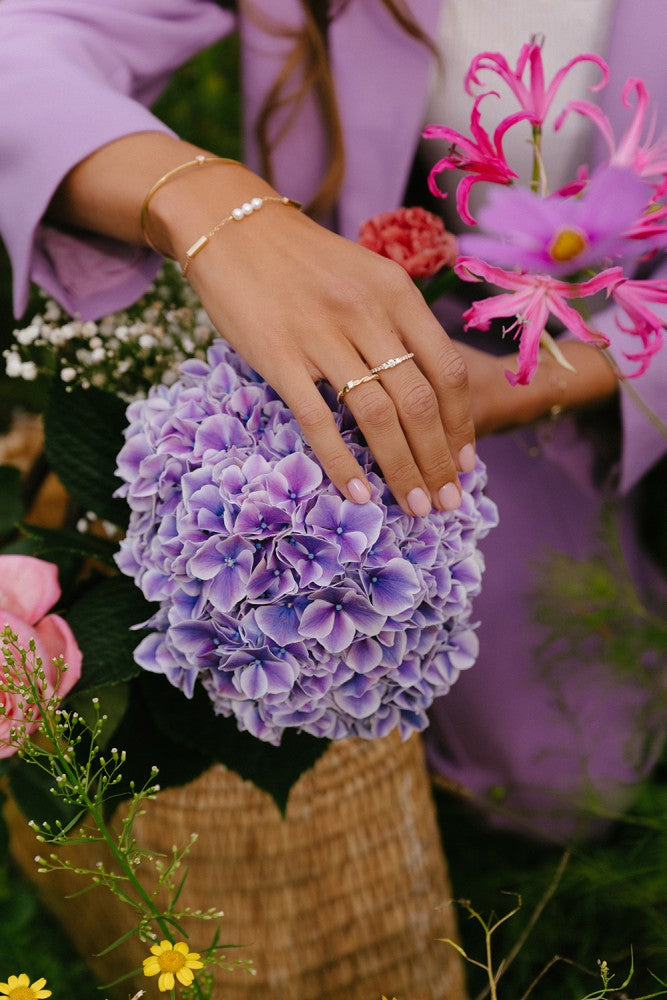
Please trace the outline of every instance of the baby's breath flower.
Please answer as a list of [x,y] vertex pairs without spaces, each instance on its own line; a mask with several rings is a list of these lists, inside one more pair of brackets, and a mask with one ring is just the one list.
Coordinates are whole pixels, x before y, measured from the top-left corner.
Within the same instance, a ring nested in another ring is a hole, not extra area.
[[14,342],[3,356],[8,377],[34,380],[40,372],[56,376],[69,387],[76,384],[81,388],[95,387],[115,393],[128,402],[145,395],[151,385],[164,381],[171,384],[181,363],[189,357],[203,358],[205,349],[215,337],[215,330],[192,291],[172,264],[166,263],[160,282],[135,304],[126,310],[105,317],[98,322],[82,322],[67,317],[57,304],[47,299],[42,314],[34,317],[28,327],[14,331]]

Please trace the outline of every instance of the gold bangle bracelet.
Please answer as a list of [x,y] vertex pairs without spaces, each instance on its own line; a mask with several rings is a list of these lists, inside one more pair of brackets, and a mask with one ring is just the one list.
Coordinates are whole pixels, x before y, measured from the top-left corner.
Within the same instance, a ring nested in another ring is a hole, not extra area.
[[198,167],[208,164],[216,163],[242,165],[237,161],[229,158],[215,157],[208,157],[201,154],[192,159],[170,170],[157,180],[148,191],[142,203],[140,211],[140,226],[142,234],[148,246],[156,252],[160,252],[153,243],[147,231],[147,215],[150,202],[154,195],[169,181],[177,175],[191,168]]
[[242,221],[260,209],[264,204],[271,203],[281,204],[298,209],[302,208],[301,202],[282,196],[268,196],[266,197],[254,197],[233,210],[204,235],[198,238],[185,252],[182,273],[184,278],[192,261],[197,255],[209,242],[212,237],[228,224]]

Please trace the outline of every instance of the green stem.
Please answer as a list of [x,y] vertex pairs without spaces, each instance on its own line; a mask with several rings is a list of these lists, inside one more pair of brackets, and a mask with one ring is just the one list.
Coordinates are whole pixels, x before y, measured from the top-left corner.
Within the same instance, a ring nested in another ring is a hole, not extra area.
[[530,185],[532,191],[539,192],[542,172],[541,169],[541,127],[536,125],[532,127],[533,146],[534,150],[531,180]]
[[421,291],[426,303],[430,305],[447,292],[451,290],[458,285],[460,280],[451,268],[444,268],[436,274],[430,282],[423,287],[419,285]]
[[488,975],[490,1000],[497,1000],[496,978],[494,973],[492,961],[491,936],[492,931],[487,929],[485,936],[486,954],[486,966]]

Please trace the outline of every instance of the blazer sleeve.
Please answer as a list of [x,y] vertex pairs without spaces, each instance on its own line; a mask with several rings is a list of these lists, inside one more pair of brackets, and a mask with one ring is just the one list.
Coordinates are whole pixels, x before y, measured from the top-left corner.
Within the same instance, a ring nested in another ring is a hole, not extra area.
[[68,234],[41,220],[58,185],[72,167],[105,144],[128,134],[148,131],[171,132],[148,110],[175,69],[196,53],[215,42],[234,27],[234,16],[210,0],[1,0],[0,9],[0,230],[12,263],[15,313],[18,317],[25,309],[31,278],[72,313],[86,320],[126,306],[151,284],[160,262],[153,252],[101,237]]

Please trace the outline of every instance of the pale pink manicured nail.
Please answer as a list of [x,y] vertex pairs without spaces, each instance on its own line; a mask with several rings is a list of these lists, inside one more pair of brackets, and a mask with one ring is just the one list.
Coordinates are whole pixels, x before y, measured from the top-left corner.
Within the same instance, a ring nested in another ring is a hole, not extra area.
[[354,478],[347,483],[347,489],[351,498],[355,503],[364,504],[371,500],[371,492],[369,487],[361,480],[357,478]]
[[471,472],[475,468],[476,460],[475,450],[472,444],[466,444],[459,452],[458,460],[460,470],[464,472]]
[[445,511],[450,511],[457,509],[461,503],[461,495],[454,483],[448,483],[440,489],[438,494],[440,502]]
[[430,512],[432,508],[431,502],[423,489],[419,488],[414,488],[408,493],[407,498],[408,503],[414,515],[422,517],[427,516]]

